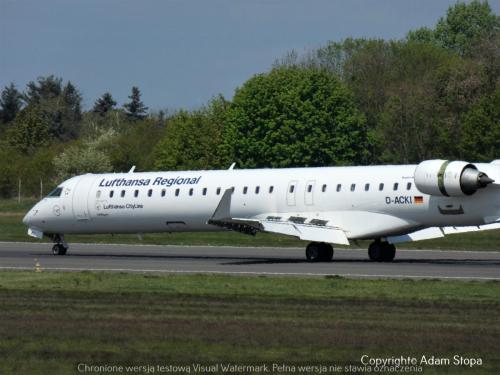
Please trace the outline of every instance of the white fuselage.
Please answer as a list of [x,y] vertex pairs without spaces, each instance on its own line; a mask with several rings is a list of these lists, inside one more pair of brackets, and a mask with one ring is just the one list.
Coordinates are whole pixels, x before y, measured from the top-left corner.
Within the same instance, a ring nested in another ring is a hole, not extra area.
[[[437,226],[465,226],[486,224],[487,217],[500,217],[500,189],[484,189],[465,197],[442,197],[423,194],[416,187],[414,181],[415,165],[393,166],[341,167],[167,172],[153,172],[117,174],[88,174],[72,178],[60,184],[61,192],[59,196],[43,198],[26,216],[24,222],[30,227],[47,234],[92,233],[135,233],[189,231],[213,231],[222,229],[207,223],[214,213],[226,189],[234,187],[230,208],[232,217],[254,219],[302,217],[309,221],[315,219],[328,221],[345,230],[348,239],[373,238],[407,233],[423,228]],[[500,180],[500,164],[475,164],[496,181]]]

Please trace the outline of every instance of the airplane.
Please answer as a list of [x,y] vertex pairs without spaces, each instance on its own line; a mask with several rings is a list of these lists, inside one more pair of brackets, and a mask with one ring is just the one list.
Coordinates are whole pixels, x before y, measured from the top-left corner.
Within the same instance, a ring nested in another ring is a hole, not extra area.
[[135,166],[127,173],[85,174],[71,178],[63,182],[30,210],[23,219],[29,235],[40,239],[46,236],[54,242],[52,250],[54,255],[65,255],[69,247],[63,236],[67,234],[133,233],[208,231],[231,230],[253,235],[259,232],[277,233],[309,241],[305,253],[307,260],[312,262],[331,261],[334,253],[333,244],[348,245],[355,240],[373,240],[368,247],[369,260],[388,263],[394,259],[397,243],[443,237],[448,234],[495,229],[500,228],[500,159],[489,163],[470,163],[462,161],[427,160],[415,165],[402,165],[265,169],[234,169],[234,164],[227,170],[151,172],[135,172]]

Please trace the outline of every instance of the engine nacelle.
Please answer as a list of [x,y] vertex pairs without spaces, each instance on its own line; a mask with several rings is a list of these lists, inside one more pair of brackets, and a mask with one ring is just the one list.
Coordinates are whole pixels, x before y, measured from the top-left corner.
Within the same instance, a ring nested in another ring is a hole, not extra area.
[[466,196],[474,194],[478,189],[483,188],[494,181],[488,177],[485,173],[479,171],[475,165],[462,161],[431,160],[420,162],[417,167],[414,174],[414,179],[416,187],[423,193],[431,195],[444,196]]

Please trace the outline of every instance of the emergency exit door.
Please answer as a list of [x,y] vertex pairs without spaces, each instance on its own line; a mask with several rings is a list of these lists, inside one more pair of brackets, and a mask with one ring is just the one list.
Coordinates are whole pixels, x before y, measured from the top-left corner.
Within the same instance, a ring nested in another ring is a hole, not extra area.
[[314,203],[314,199],[315,181],[313,180],[309,180],[311,181],[307,181],[305,188],[304,197],[304,203],[307,205],[313,205]]
[[288,206],[295,206],[296,204],[296,192],[298,183],[297,180],[294,180],[289,182],[287,190],[287,202]]

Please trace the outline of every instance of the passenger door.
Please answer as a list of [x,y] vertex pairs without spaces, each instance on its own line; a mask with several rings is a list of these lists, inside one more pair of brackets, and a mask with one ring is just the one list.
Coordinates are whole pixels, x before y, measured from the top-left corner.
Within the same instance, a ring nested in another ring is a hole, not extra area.
[[73,192],[72,206],[74,218],[78,221],[85,221],[90,219],[89,208],[89,197],[91,190],[91,188],[96,178],[96,175],[85,175],[80,177]]

